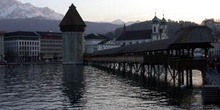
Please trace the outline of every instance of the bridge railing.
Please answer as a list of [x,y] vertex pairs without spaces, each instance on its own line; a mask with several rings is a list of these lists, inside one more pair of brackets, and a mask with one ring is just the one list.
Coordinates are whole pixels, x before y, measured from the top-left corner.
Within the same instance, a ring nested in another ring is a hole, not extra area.
[[90,61],[94,61],[105,62],[113,62],[128,63],[143,63],[144,61],[144,57],[142,56],[118,56],[116,57],[107,56],[103,57],[94,57],[90,59]]

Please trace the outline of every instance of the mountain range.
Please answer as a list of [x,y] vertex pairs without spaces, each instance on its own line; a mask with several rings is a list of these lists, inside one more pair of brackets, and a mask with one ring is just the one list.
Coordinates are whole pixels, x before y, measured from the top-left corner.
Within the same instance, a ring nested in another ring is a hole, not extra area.
[[15,0],[1,0],[0,9],[0,19],[19,19],[30,18],[34,18],[50,20],[60,20],[64,17],[62,16],[64,15],[57,13],[51,9],[47,7],[42,8],[36,7],[29,3],[26,3],[24,4],[19,1]]
[[107,23],[119,25],[124,25],[125,23],[126,26],[130,25],[141,22],[137,20],[138,21],[131,21],[125,22],[120,19],[116,19],[116,20],[110,22],[106,22],[104,21],[100,23]]
[[[0,31],[10,32],[15,31],[47,31],[60,32],[59,25],[64,16],[64,15],[57,13],[51,9],[47,7],[42,8],[36,7],[29,3],[24,3],[24,4],[16,0],[2,0],[0,6]],[[119,19],[118,19],[111,22],[95,22],[85,21],[86,25],[87,25],[86,29],[85,34],[95,33],[104,34],[109,37],[112,38],[116,38],[121,34],[123,27],[124,23],[127,27],[127,30],[136,30],[151,29],[151,21],[146,21],[142,22],[138,21],[132,22],[134,21],[125,22]],[[168,20],[168,34],[171,35],[180,27],[180,24],[193,25],[195,25],[195,23],[187,22],[180,23],[171,21]]]
[[[51,31],[58,32],[60,31],[59,27],[59,23],[60,23],[64,16],[64,15],[57,13],[51,9],[47,7],[42,8],[36,7],[33,5],[29,3],[21,3],[20,1],[14,0],[2,0],[0,6],[0,30],[3,31],[9,32],[14,31]],[[115,24],[113,24],[109,22],[104,22],[102,23],[85,21],[86,25],[87,25],[85,33],[87,34],[92,33],[99,33],[104,34],[108,32],[113,31],[118,28],[122,26],[121,25]]]

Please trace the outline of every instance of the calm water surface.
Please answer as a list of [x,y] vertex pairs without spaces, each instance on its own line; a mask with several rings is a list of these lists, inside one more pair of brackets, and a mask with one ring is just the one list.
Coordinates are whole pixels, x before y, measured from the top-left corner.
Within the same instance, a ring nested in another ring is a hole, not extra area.
[[201,102],[201,90],[196,90],[188,95],[184,96],[181,100],[175,98],[171,98],[166,92],[159,92],[150,90],[131,80],[115,75],[106,72],[90,66],[77,66],[69,65],[65,66],[57,64],[51,64],[49,65],[32,65],[16,66],[0,67],[0,110],[33,110],[37,109],[50,110],[61,110],[65,109],[76,110],[80,109],[87,110],[152,110],[159,109],[157,110],[192,109],[196,110],[199,109],[219,109],[219,106],[209,105],[204,106]]

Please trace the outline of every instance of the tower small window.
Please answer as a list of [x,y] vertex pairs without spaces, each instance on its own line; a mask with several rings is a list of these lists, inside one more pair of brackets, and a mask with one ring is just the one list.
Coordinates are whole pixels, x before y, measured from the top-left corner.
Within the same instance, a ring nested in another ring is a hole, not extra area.
[[153,31],[155,34],[156,30],[156,27],[154,26]]

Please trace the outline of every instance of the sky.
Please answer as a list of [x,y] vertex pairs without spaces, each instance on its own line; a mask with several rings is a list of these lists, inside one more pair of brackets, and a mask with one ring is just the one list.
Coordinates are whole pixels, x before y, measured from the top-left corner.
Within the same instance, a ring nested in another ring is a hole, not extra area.
[[85,21],[93,21],[97,22],[106,21],[112,21],[118,19],[120,19],[126,22],[129,21],[142,21],[151,20],[155,15],[155,11],[158,18],[162,19],[164,14],[165,19],[170,19],[174,21],[181,21],[179,20],[187,21],[191,21],[200,24],[204,19],[208,19],[212,18],[216,19],[220,19],[220,11],[219,0],[17,0],[23,3],[30,3],[38,7],[48,7],[55,11],[64,15],[67,11],[72,3],[76,6],[77,10]]

